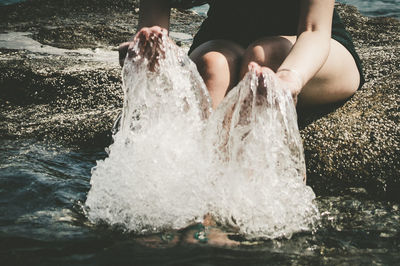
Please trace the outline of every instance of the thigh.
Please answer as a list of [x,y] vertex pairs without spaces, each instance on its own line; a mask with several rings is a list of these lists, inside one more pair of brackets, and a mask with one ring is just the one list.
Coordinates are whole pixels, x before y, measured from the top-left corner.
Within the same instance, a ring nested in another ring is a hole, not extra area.
[[341,44],[335,40],[331,39],[330,51],[327,59],[323,66],[317,73],[304,87],[299,95],[298,102],[300,107],[304,107],[323,104],[328,104],[342,101],[352,96],[358,88],[360,83],[360,74],[355,61],[350,52]]
[[[335,40],[331,39],[330,51],[327,59],[323,66],[316,74],[303,88],[298,99],[298,107],[333,103],[344,100],[354,94],[360,83],[360,74],[354,59],[350,52],[341,44]],[[254,61],[263,66],[268,67],[276,71],[289,53],[296,40],[296,36],[275,36],[258,40],[249,46],[245,53],[242,67],[241,76],[243,76],[247,70],[247,65],[250,61]]]
[[223,40],[213,40],[202,44],[196,48],[190,53],[190,57],[194,62],[210,93],[214,109],[222,100],[227,92],[238,83],[238,74],[244,50],[241,46],[231,41]]
[[200,72],[207,71],[209,67],[221,68],[221,71],[225,72],[226,69],[232,77],[234,75],[240,65],[244,51],[243,47],[236,43],[232,41],[226,40],[212,40],[206,42],[195,48],[189,55],[193,62],[194,61],[198,68]]
[[289,53],[297,37],[285,36],[271,36],[267,37],[261,38],[250,44],[247,48],[244,54],[240,74],[240,78],[244,77],[248,70],[248,65],[250,62],[254,62],[262,66],[272,69],[275,73]]

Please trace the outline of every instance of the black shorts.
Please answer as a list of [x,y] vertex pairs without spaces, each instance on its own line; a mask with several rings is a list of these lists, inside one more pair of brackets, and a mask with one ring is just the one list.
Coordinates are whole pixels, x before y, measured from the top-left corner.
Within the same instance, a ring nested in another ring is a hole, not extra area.
[[[194,38],[192,46],[190,47],[189,54],[196,48],[207,41],[220,39],[232,41],[240,45],[244,48],[246,48],[253,42],[263,37],[282,35],[296,35],[295,30],[286,29],[274,29],[273,33],[259,31],[255,32],[246,33],[246,25],[240,24],[242,28],[234,27],[219,27],[216,25],[220,22],[207,18],[203,23]],[[365,81],[363,73],[361,61],[356,51],[351,37],[345,28],[343,23],[336,10],[335,9],[333,16],[331,38],[337,41],[347,49],[353,57],[357,66],[360,76],[360,81],[359,88],[361,88]],[[222,22],[227,24],[230,22],[224,21]],[[239,34],[239,32],[244,32],[244,34]]]

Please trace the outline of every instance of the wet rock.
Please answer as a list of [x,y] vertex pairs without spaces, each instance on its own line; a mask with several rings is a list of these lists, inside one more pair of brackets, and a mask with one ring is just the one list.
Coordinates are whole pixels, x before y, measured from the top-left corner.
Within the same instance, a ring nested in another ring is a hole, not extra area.
[[329,191],[340,191],[349,192],[355,187],[363,187],[372,195],[385,197],[396,200],[400,200],[400,90],[400,73],[399,69],[400,59],[400,22],[392,18],[372,18],[361,16],[355,8],[351,6],[339,5],[339,11],[353,37],[358,52],[363,61],[366,83],[353,97],[341,106],[321,116],[324,111],[313,110],[313,114],[308,114],[301,119],[301,133],[304,140],[309,182],[320,194]]
[[[122,105],[123,94],[121,89],[120,68],[117,64],[116,45],[132,37],[138,18],[136,1],[63,1],[37,0],[0,8],[0,32],[21,31],[31,33],[32,38],[45,45],[71,49],[84,48],[101,48],[115,53],[115,62],[111,63],[81,56],[72,50],[69,55],[46,54],[27,50],[0,49],[0,138],[36,138],[72,144],[106,146],[110,141],[110,129]],[[372,18],[361,16],[353,6],[338,5],[339,11],[353,37],[358,52],[364,63],[364,70],[367,82],[351,99],[339,106],[301,113],[299,122],[304,143],[308,174],[308,182],[319,194],[356,193],[353,191],[365,191],[364,196],[400,200],[400,132],[399,128],[400,106],[399,88],[400,22],[392,18]],[[201,17],[193,13],[173,10],[171,31],[193,35],[202,21]],[[178,40],[186,49],[191,40]]]
[[[0,7],[0,32],[29,32],[31,37],[44,45],[66,49],[99,48],[114,52],[114,62],[105,62],[96,58],[82,57],[79,50],[71,50],[66,54],[57,54],[29,49],[32,44],[27,44],[28,49],[0,49],[0,138],[33,138],[57,140],[78,145],[107,145],[111,140],[110,129],[122,106],[121,71],[118,62],[117,46],[133,36],[138,17],[137,10],[139,1],[111,1],[107,0],[91,1],[36,0],[9,6]],[[202,21],[201,17],[192,13],[172,10],[171,36],[182,46],[188,47],[191,40],[186,37],[193,34]],[[185,23],[192,20],[191,24]]]
[[[133,0],[33,0],[14,5],[0,7],[0,32],[18,31],[21,32],[31,32],[34,39],[39,41],[44,44],[48,44],[56,47],[72,49],[83,48],[93,48],[115,46],[129,39],[134,35],[138,19],[138,0]],[[192,12],[184,11],[179,11],[174,8],[172,14],[171,31],[183,32],[193,34],[199,26],[202,20],[201,16],[196,15]]]
[[6,61],[1,56],[0,70],[2,74],[0,78],[0,136],[4,138],[32,138],[60,140],[67,143],[103,145],[110,140],[109,130],[122,105],[122,92],[120,82],[120,71],[116,66],[112,67],[96,62],[90,62],[77,66],[75,61],[64,57],[49,56],[32,60],[26,59],[26,51],[13,53],[13,60]]

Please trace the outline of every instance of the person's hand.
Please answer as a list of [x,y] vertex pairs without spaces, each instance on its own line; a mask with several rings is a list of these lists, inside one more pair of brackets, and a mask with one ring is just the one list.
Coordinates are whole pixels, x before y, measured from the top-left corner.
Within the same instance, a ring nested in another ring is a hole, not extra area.
[[277,77],[284,86],[285,87],[289,89],[292,95],[295,104],[297,104],[297,98],[303,86],[303,82],[301,77],[300,74],[295,71],[287,69],[279,70],[276,74]]
[[290,70],[286,69],[283,69],[275,73],[274,71],[267,67],[262,67],[256,63],[254,62],[250,62],[248,66],[250,72],[251,71],[255,71],[256,75],[261,77],[261,75],[263,72],[273,76],[281,83],[282,87],[287,89],[290,91],[293,98],[295,104],[297,104],[297,97],[301,90],[303,85],[302,82],[301,76],[295,71]]
[[[119,53],[119,62],[122,67],[126,57],[128,54],[128,59],[131,59],[139,55],[147,59],[149,63],[149,70],[154,71],[158,63],[158,59],[164,55],[161,48],[162,40],[163,36],[167,36],[168,30],[165,29],[158,26],[151,27],[144,27],[134,36],[133,40],[129,42],[125,42],[120,45],[118,49]],[[135,51],[134,47],[137,42],[139,42],[139,51]]]

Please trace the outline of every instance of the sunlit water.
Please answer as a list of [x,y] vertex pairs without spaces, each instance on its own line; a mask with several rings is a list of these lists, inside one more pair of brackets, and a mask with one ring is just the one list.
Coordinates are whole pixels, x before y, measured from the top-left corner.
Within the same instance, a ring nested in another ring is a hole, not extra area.
[[[259,76],[251,71],[236,87],[232,89],[216,111],[212,112],[207,90],[196,68],[184,51],[164,37],[164,42],[153,46],[154,54],[165,53],[155,71],[149,71],[150,65],[147,59],[139,56],[126,60],[123,72],[123,85],[125,96],[120,129],[114,136],[114,142],[109,148],[109,158],[98,162],[91,179],[91,188],[86,203],[90,220],[94,222],[104,222],[125,227],[129,231],[140,233],[157,232],[167,229],[181,229],[201,220],[208,212],[222,225],[234,227],[246,237],[263,238],[289,237],[295,232],[314,229],[319,213],[313,201],[315,196],[312,190],[303,183],[305,167],[302,143],[299,133],[295,108],[289,90],[281,86],[274,76],[266,72]],[[135,54],[140,54],[139,47],[135,47]]]

